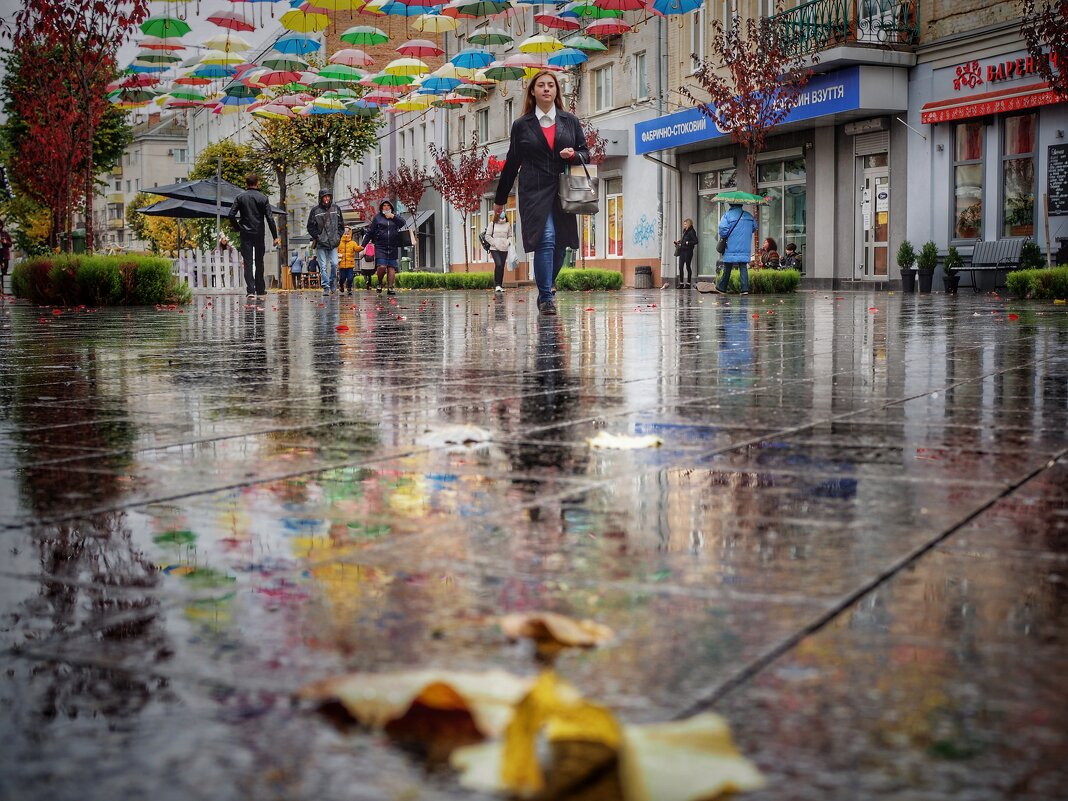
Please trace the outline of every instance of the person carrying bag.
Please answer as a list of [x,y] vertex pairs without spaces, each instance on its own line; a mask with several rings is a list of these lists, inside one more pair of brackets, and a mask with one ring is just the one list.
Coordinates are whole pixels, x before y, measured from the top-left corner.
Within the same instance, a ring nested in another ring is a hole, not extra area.
[[503,292],[503,284],[504,270],[508,259],[508,255],[513,246],[511,225],[503,212],[489,223],[485,231],[479,236],[484,248],[490,253],[494,263],[494,276],[495,292]]

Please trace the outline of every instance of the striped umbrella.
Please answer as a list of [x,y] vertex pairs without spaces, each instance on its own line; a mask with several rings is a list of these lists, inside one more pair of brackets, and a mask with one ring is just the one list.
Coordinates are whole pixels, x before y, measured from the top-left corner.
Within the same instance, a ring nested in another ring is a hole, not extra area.
[[346,107],[349,112],[356,116],[363,116],[367,117],[374,116],[379,113],[380,109],[376,104],[367,102],[367,97],[366,97],[346,103]]
[[646,0],[592,0],[594,5],[603,9],[617,11],[629,11],[644,10],[648,7]]
[[384,32],[377,28],[369,26],[356,26],[348,29],[341,34],[339,38],[346,43],[361,46],[371,46],[386,43],[389,39],[388,35]]
[[458,67],[473,69],[480,69],[489,66],[493,61],[493,55],[490,51],[474,48],[468,48],[462,50],[450,59],[451,63]]
[[409,24],[414,29],[424,33],[440,33],[455,30],[459,23],[456,19],[440,14],[426,14],[413,18]]
[[391,61],[384,67],[383,72],[390,75],[409,76],[416,76],[428,73],[430,69],[426,63],[416,58],[402,58]]
[[652,9],[664,15],[679,15],[689,13],[704,6],[704,0],[655,0],[651,5]]
[[585,29],[585,33],[590,36],[601,37],[620,35],[631,30],[631,26],[622,20],[603,20],[588,25]]
[[399,54],[413,58],[435,57],[443,54],[444,50],[437,46],[435,43],[428,40],[420,40],[416,39],[405,42],[395,49]]
[[224,29],[237,31],[252,32],[256,30],[256,26],[250,17],[242,13],[233,11],[223,11],[214,13],[207,17],[208,21]]
[[273,45],[273,49],[281,53],[300,56],[307,55],[319,51],[320,47],[319,42],[309,37],[305,34],[293,32],[278,38]]
[[360,81],[365,77],[365,73],[356,68],[341,64],[331,64],[317,71],[319,76],[325,78],[353,83]]
[[578,30],[581,26],[580,22],[576,19],[563,17],[553,13],[542,13],[534,16],[534,21],[539,24],[547,28],[552,29],[570,31]]
[[184,50],[186,46],[177,38],[146,37],[137,42],[140,49],[151,50],[157,50],[174,52]]
[[485,68],[484,72],[487,77],[499,81],[516,80],[524,77],[526,71],[523,66],[513,65],[509,65],[495,60],[489,67]]
[[557,38],[546,34],[540,34],[528,38],[519,44],[519,50],[523,53],[540,54],[551,53],[564,48],[564,44]]
[[368,67],[374,65],[374,60],[367,53],[360,49],[352,48],[348,48],[337,51],[329,57],[328,63],[335,64],[340,64],[352,67]]
[[204,40],[201,44],[205,47],[226,52],[243,52],[251,49],[252,45],[246,40],[238,35],[229,32],[225,34],[217,34]]

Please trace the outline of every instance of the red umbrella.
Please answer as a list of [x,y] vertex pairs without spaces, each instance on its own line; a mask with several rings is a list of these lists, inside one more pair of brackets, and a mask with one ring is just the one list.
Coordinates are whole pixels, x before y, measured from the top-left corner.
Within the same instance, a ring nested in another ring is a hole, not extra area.
[[224,12],[215,13],[208,17],[207,20],[222,28],[229,30],[251,32],[256,30],[255,24],[251,21],[249,17],[237,12]]
[[407,41],[396,48],[396,50],[399,54],[409,57],[415,58],[432,57],[441,55],[445,52],[430,40],[416,40]]
[[280,86],[292,83],[298,82],[301,78],[302,73],[296,71],[282,70],[273,70],[260,75],[257,79],[257,83],[263,86]]
[[395,95],[382,91],[380,86],[378,91],[371,92],[361,99],[366,103],[377,105],[391,105],[397,97]]
[[113,81],[106,86],[106,91],[109,93],[118,89],[126,89],[153,86],[159,83],[159,78],[155,75],[141,74],[139,75],[133,75]]
[[577,19],[564,17],[551,13],[542,13],[534,16],[534,21],[539,24],[547,28],[570,31],[578,30],[581,26]]
[[586,27],[585,32],[588,35],[598,37],[618,35],[627,32],[631,30],[631,26],[621,20],[613,19],[595,22]]

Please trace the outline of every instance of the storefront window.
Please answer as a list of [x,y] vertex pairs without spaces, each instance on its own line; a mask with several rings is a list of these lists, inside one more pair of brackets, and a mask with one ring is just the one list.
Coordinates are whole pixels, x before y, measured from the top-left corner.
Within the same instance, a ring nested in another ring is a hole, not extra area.
[[959,123],[955,129],[954,172],[954,195],[955,201],[953,239],[974,239],[982,236],[983,167],[984,131],[984,123]]
[[484,231],[487,217],[481,212],[472,213],[469,218],[469,247],[470,259],[473,261],[482,261],[488,259],[488,255],[482,250],[478,234]]
[[712,193],[724,189],[736,187],[736,169],[731,167],[698,174],[698,216],[696,222],[697,231],[700,243],[696,250],[698,261],[697,268],[698,274],[715,274],[718,256],[715,246],[718,237],[718,222],[725,208],[723,204],[715,201]]
[[612,178],[605,182],[606,194],[607,230],[606,234],[607,248],[607,255],[611,257],[623,257],[624,218],[622,178]]
[[1036,129],[1037,115],[1033,114],[1005,117],[1002,167],[1003,235],[1007,237],[1033,236],[1034,230]]
[[581,216],[582,256],[585,258],[596,258],[597,254],[597,238],[596,233],[598,216],[594,215]]
[[775,239],[779,253],[784,252],[786,245],[791,243],[795,245],[804,263],[807,244],[807,207],[806,166],[803,156],[798,158],[765,162],[758,165],[758,192],[768,198],[768,202],[759,207],[758,230],[758,240],[760,244],[768,237]]

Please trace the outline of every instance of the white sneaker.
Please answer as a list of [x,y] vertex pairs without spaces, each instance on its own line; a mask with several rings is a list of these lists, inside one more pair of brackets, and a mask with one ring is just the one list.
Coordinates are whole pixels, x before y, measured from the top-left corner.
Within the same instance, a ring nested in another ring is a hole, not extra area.
[[496,286],[495,288],[495,292],[499,293],[503,293],[505,289],[501,286]]

